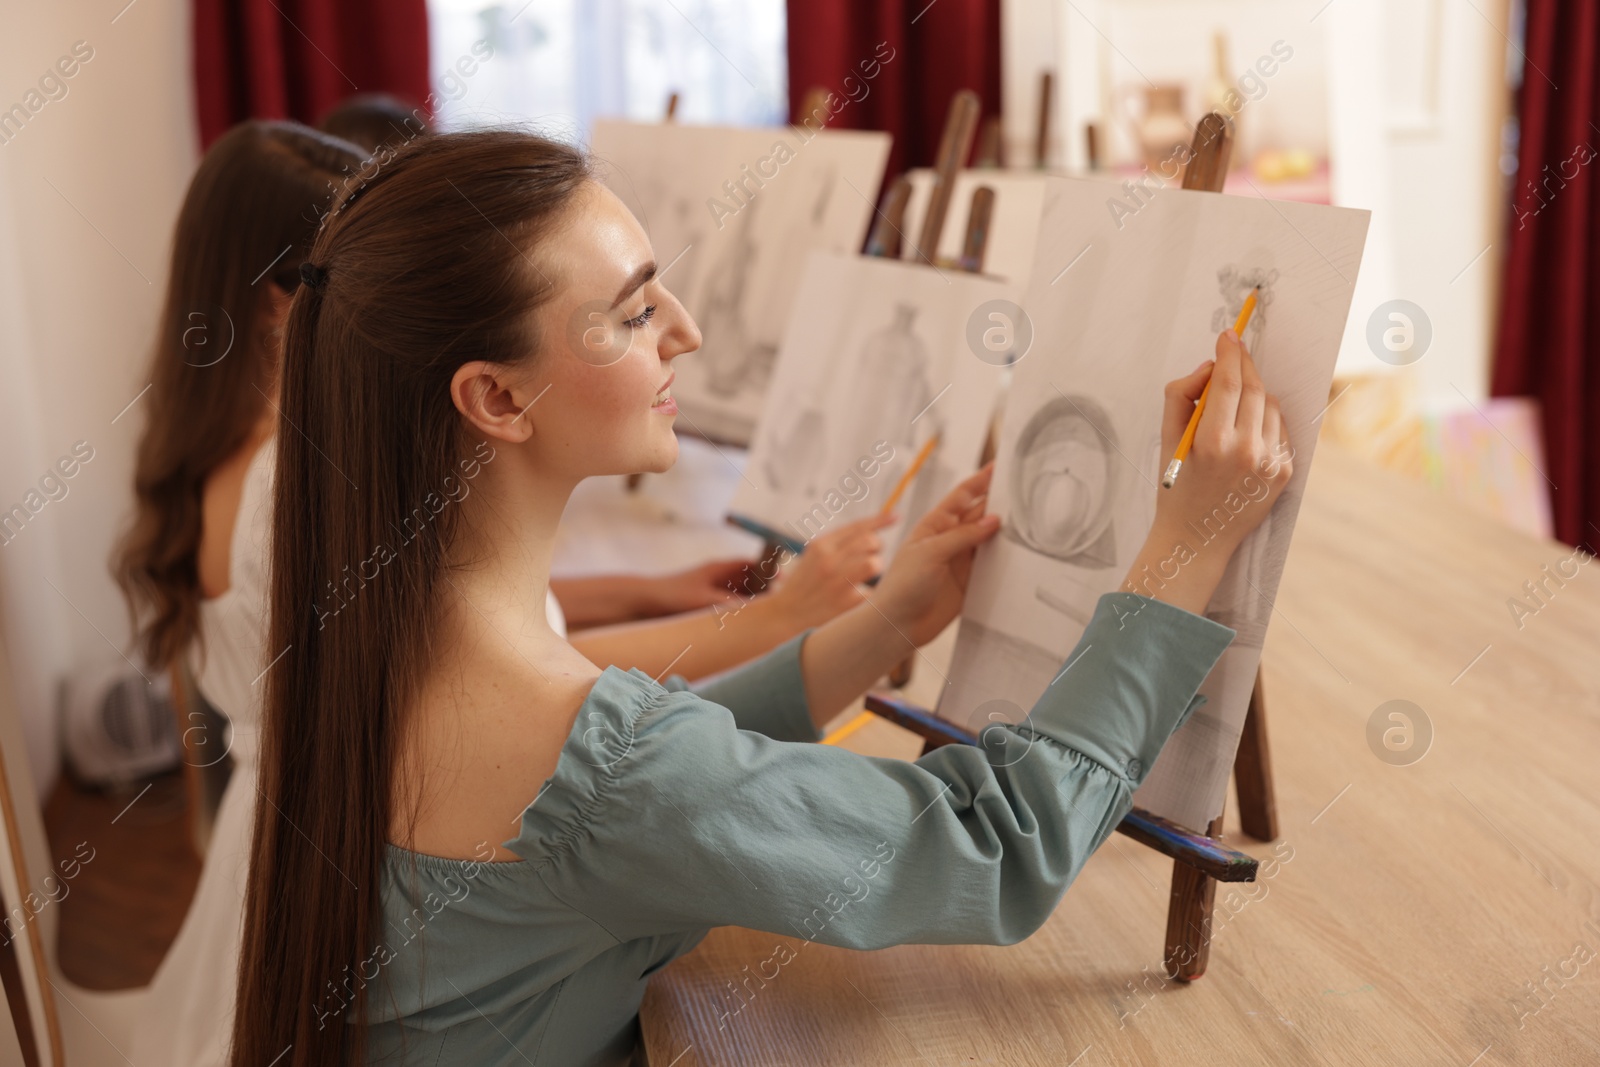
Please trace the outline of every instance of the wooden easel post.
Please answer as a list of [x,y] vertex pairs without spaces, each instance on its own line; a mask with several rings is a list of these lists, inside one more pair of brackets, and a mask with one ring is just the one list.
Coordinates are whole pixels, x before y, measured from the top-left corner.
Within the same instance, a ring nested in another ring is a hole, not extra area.
[[1047,70],[1041,73],[1034,153],[1034,167],[1042,171],[1048,167],[1051,115],[1054,82],[1053,73]]
[[943,229],[953,191],[955,175],[969,157],[981,110],[981,102],[976,93],[970,90],[960,90],[953,96],[942,135],[937,160],[935,180],[915,250],[921,261],[936,266],[938,257],[938,241]]
[[[952,98],[940,144],[935,180],[923,221],[916,250],[921,261],[937,269],[939,263],[938,249],[951,199],[956,175],[970,155],[981,112],[981,100],[972,90],[959,90]],[[974,192],[961,254],[956,269],[981,274],[995,198],[994,189],[981,185]],[[915,660],[913,652],[888,675],[891,686],[901,688],[910,683]],[[902,176],[891,191],[891,196],[902,186],[909,195],[909,182]]]
[[903,174],[896,178],[885,193],[869,233],[865,249],[866,256],[894,259],[900,258],[903,245],[905,218],[912,189],[909,179]]
[[[1208,963],[1216,880],[1192,866],[1176,860],[1171,888],[1164,959],[1169,976],[1186,981],[1202,976]],[[1277,836],[1275,802],[1265,730],[1265,707],[1262,692],[1262,673],[1259,667],[1234,767],[1243,825],[1247,834],[1267,841]],[[1233,123],[1219,112],[1210,112],[1199,121],[1184,167],[1182,187],[1187,190],[1220,193],[1225,183],[1233,141]],[[1208,826],[1207,837],[1220,841],[1224,822],[1221,814]]]

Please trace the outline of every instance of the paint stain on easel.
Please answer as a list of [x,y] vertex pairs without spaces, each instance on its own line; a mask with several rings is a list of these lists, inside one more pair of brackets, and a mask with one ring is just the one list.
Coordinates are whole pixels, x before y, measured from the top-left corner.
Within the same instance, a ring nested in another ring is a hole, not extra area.
[[1323,995],[1347,996],[1371,990],[1375,990],[1375,985],[1368,983],[1354,989],[1347,991],[1333,990],[1331,989],[1323,991]]

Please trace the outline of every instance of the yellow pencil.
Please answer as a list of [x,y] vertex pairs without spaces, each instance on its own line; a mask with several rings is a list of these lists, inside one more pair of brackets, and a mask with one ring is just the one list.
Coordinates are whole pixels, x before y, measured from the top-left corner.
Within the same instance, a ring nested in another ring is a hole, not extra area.
[[939,435],[934,435],[923,446],[910,467],[902,477],[888,498],[880,513],[885,516],[890,513],[906,491],[939,442]]
[[[1161,483],[1164,488],[1172,488],[1177,476],[1192,447],[1200,419],[1204,411],[1211,383],[1209,379],[1197,403],[1184,433],[1176,449],[1174,457],[1165,470]],[[1259,289],[1258,285],[1246,297],[1233,329],[1235,334],[1241,338],[1256,306]]]

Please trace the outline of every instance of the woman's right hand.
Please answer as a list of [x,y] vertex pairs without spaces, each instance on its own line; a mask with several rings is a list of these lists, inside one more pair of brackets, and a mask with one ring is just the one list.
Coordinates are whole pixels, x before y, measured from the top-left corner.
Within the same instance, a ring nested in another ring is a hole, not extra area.
[[1231,329],[1216,339],[1216,360],[1167,385],[1162,440],[1163,456],[1172,457],[1208,380],[1211,386],[1191,449],[1172,488],[1157,488],[1156,517],[1145,546],[1122,588],[1168,601],[1197,612],[1204,609],[1229,560],[1247,535],[1261,524],[1291,478],[1293,452],[1277,399],[1267,394],[1252,358]]

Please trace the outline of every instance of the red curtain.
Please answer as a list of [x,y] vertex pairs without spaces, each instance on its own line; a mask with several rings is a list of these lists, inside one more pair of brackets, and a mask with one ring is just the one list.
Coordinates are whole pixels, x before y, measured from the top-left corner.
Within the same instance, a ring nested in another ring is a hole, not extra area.
[[195,73],[202,148],[239,121],[250,118],[289,118],[313,124],[337,102],[359,91],[385,91],[421,105],[429,95],[427,14],[425,0],[195,0],[193,21]]
[[835,93],[843,102],[829,126],[888,131],[894,138],[888,169],[890,178],[908,167],[933,164],[951,96],[960,89],[972,89],[981,97],[985,118],[1000,112],[1000,0],[788,0],[788,79],[792,122],[797,120],[806,92],[815,87]]
[[1600,547],[1600,298],[1600,125],[1600,0],[1526,0],[1526,54],[1519,105],[1521,139],[1491,393],[1497,396],[1532,396],[1541,403],[1545,460],[1557,537],[1570,544]]

